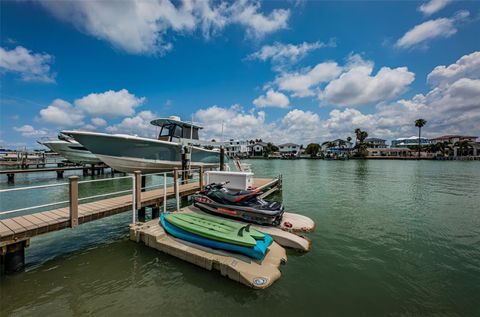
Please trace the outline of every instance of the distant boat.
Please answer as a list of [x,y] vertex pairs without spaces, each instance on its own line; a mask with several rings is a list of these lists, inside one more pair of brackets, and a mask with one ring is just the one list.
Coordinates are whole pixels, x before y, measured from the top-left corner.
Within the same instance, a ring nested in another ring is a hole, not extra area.
[[52,139],[46,138],[36,142],[47,147],[51,150],[57,153],[66,159],[72,162],[79,164],[97,164],[101,163],[101,160],[97,158],[94,154],[89,151],[81,144],[76,141],[72,138],[65,135],[59,134],[58,139]]
[[[126,172],[140,171],[144,173],[150,173],[164,171],[182,167],[181,158],[182,148],[186,146],[191,149],[191,161],[190,166],[193,168],[202,166],[207,167],[218,167],[220,160],[220,150],[210,150],[202,147],[202,143],[199,139],[199,131],[203,127],[190,123],[181,121],[179,117],[174,116],[167,118],[162,118],[151,121],[151,124],[161,128],[157,139],[121,134],[111,134],[82,131],[62,131],[82,144],[106,164],[119,171]],[[224,157],[226,163],[228,158]]]

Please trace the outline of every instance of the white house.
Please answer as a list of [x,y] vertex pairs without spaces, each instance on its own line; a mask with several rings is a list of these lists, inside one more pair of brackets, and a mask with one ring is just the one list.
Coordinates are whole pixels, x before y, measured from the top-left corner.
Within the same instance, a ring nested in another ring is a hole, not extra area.
[[258,142],[252,145],[248,145],[249,151],[248,149],[248,153],[250,156],[257,157],[263,157],[266,152],[267,147],[267,143],[263,142]]
[[248,141],[244,140],[237,140],[231,139],[228,141],[221,142],[225,149],[225,153],[230,157],[243,157],[248,155]]
[[[337,139],[333,141],[329,141],[322,143],[321,147],[322,151],[326,152],[331,151],[329,152],[343,150],[349,150],[353,148],[353,143],[342,139]],[[335,146],[330,146],[333,145]]]
[[286,144],[282,144],[278,145],[279,150],[280,154],[296,154],[298,153],[300,149],[300,145],[292,143],[284,143]]

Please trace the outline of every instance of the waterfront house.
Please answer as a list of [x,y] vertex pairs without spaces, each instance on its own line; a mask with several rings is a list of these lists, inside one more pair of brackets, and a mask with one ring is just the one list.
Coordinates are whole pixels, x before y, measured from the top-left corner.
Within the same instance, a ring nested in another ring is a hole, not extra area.
[[462,141],[472,142],[476,142],[476,139],[479,137],[473,136],[453,135],[445,135],[435,138],[429,140],[434,144],[441,142],[446,142],[454,144],[454,143]]
[[478,137],[474,136],[460,135],[443,135],[443,136],[432,138],[431,141],[433,149],[436,149],[437,158],[451,158],[458,159],[456,158],[475,157],[480,157],[480,143],[476,142]]
[[285,154],[294,155],[298,154],[299,151],[301,146],[297,144],[291,143],[284,143],[286,144],[282,144],[278,145],[279,151],[281,155]]
[[[392,148],[367,148],[368,153],[367,158],[388,158],[393,159],[397,158],[398,159],[417,158],[418,152],[414,150],[407,148],[396,147]],[[421,157],[426,157],[427,153],[421,152]]]
[[230,157],[244,157],[248,156],[248,150],[249,142],[245,140],[237,140],[231,139],[228,141],[221,142],[225,149],[225,154],[226,154]]
[[[416,136],[411,136],[413,137],[403,138],[398,138],[394,140],[391,141],[391,148],[400,148],[413,147],[418,146],[419,140],[420,139]],[[420,140],[420,145],[423,146],[431,144],[431,142],[428,138],[421,137]]]
[[327,156],[325,157],[346,157],[350,156],[350,153],[354,150],[353,145],[353,143],[342,139],[335,139],[337,140],[329,141],[322,143],[321,148],[322,152]]
[[248,146],[248,152],[249,156],[256,157],[263,157],[265,154],[267,150],[267,146],[268,144],[264,142],[257,142],[257,143],[249,145]]
[[374,137],[365,139],[365,143],[367,143],[369,149],[370,148],[375,148],[373,149],[382,148],[387,148],[386,141],[386,140],[378,138],[372,138]]
[[353,149],[353,143],[342,139],[335,139],[337,140],[323,142],[321,146],[321,148],[323,152],[334,151],[342,151],[349,150],[349,151]]

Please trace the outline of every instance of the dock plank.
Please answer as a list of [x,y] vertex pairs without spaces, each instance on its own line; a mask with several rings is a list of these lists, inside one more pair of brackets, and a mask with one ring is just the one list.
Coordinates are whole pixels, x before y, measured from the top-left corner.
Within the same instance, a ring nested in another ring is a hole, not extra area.
[[26,231],[27,229],[18,223],[13,220],[13,218],[8,218],[10,219],[3,219],[2,222],[5,225],[11,230],[13,231],[15,235],[21,234],[22,233]]
[[29,230],[36,230],[38,227],[38,225],[29,221],[25,217],[21,216],[22,217],[16,217],[11,219],[13,220],[22,226],[28,231]]
[[0,238],[9,237],[14,235],[14,231],[12,230],[4,224],[2,223],[4,222],[0,221]]

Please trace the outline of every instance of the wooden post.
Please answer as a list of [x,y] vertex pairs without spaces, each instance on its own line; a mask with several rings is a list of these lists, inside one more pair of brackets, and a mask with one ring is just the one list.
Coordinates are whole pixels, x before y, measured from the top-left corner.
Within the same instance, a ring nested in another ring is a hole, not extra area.
[[[140,208],[138,208],[138,218],[140,222],[145,222],[146,216],[146,207],[141,207],[141,203],[140,205]],[[146,190],[146,175],[142,175],[141,178],[141,183],[140,190],[141,192],[145,192]]]
[[173,172],[174,184],[174,193],[176,198],[177,193],[177,189],[178,189],[176,184],[177,184],[178,177],[178,173],[177,168],[174,168]]
[[137,210],[141,208],[141,171],[136,171],[134,172],[135,178],[135,196],[136,204],[135,209]]
[[164,192],[163,203],[163,212],[166,212],[167,210],[167,172],[163,173],[163,188]]
[[73,228],[77,226],[78,226],[78,183],[79,177],[77,176],[70,176],[69,179],[69,198],[70,220],[70,227]]
[[157,203],[153,208],[152,206],[152,214],[151,218],[154,219],[155,219],[159,218],[160,208]]
[[224,171],[224,163],[225,149],[222,145],[220,148],[220,171]]
[[8,173],[7,176],[7,183],[12,184],[14,183],[14,179],[15,175],[14,173]]
[[176,193],[176,211],[178,212],[180,209],[180,196],[179,183],[178,178],[175,183]]
[[203,166],[200,166],[199,169],[199,184],[200,190],[203,190],[203,186],[204,180],[203,181],[204,174],[204,170]]

